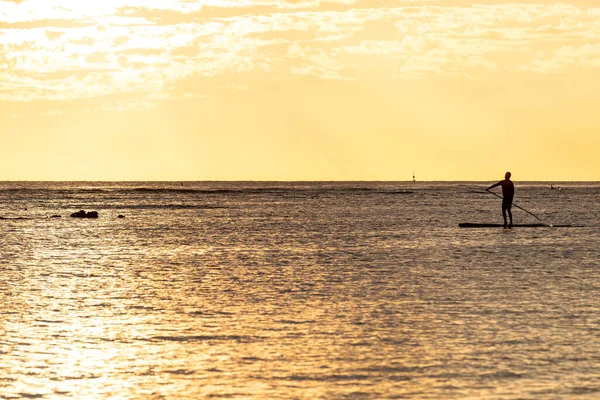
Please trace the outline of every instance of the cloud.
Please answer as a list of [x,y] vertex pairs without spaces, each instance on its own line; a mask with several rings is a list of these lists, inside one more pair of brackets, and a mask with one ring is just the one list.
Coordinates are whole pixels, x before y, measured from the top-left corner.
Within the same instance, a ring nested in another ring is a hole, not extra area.
[[60,109],[54,109],[46,111],[39,113],[44,116],[51,117],[60,115],[64,114],[64,111]]
[[[417,76],[428,73],[447,75],[467,74],[466,70],[481,66],[491,72],[500,68],[519,70],[527,68],[534,72],[545,73],[548,68],[538,68],[545,63],[531,55],[538,54],[542,59],[546,57],[549,49],[551,54],[566,43],[576,48],[584,48],[589,40],[597,40],[600,26],[595,22],[599,9],[584,9],[573,6],[559,5],[550,6],[509,4],[509,5],[460,7],[418,7],[405,9],[406,13],[395,16],[396,35],[386,40],[365,39],[358,44],[344,47],[344,51],[354,56],[377,57],[390,64],[396,65],[396,76]],[[589,58],[580,57],[576,60],[572,58],[562,65],[595,67]],[[568,53],[561,54],[568,58]]]
[[551,52],[537,52],[533,55],[531,63],[522,65],[520,68],[525,71],[544,73],[552,73],[561,71],[566,67],[575,67],[583,65],[596,68],[600,68],[600,43],[590,44],[588,43],[581,46],[575,46],[569,45],[563,46]]
[[[292,72],[299,75],[309,75],[327,79],[352,80],[354,77],[342,75],[344,67],[334,60],[332,56],[321,49],[315,49],[308,47],[304,47],[296,43],[289,46],[286,59],[293,61],[291,68]],[[345,66],[346,70],[349,67]]]
[[539,2],[506,3],[492,0],[482,6],[465,0],[431,1],[388,0],[288,1],[262,0],[258,1],[106,0],[101,2],[28,0],[0,2],[0,100],[27,101],[42,99],[66,100],[123,94],[138,96],[140,108],[175,96],[171,89],[177,82],[194,77],[231,76],[232,80],[267,73],[271,76],[308,75],[324,79],[356,79],[363,67],[379,65],[391,70],[389,78],[413,79],[430,74],[469,77],[477,73],[493,73],[500,70],[524,71],[545,74],[575,67],[597,68],[599,64],[600,9],[583,0],[562,4],[543,4]]

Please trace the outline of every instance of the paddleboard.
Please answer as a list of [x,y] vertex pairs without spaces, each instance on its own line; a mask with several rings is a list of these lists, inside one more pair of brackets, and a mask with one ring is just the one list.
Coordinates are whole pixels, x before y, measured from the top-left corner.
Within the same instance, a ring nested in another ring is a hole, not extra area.
[[[461,228],[504,228],[504,224],[480,223],[460,223],[459,226]],[[532,224],[516,224],[511,227],[514,228],[534,228],[555,227],[563,228],[570,227],[577,227],[572,225],[555,225],[547,224],[536,223]]]

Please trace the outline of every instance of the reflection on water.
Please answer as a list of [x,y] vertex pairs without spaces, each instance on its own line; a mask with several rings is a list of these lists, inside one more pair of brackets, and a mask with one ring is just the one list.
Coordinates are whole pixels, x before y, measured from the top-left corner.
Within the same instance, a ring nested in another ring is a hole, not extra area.
[[[416,187],[411,184],[198,184],[180,191],[166,184],[0,184],[1,217],[28,217],[32,219],[0,221],[0,398],[409,398],[592,398],[600,395],[598,317],[600,210],[597,186],[564,186],[560,194],[547,193],[544,185],[521,187],[520,198],[554,223],[583,224],[585,229],[458,230],[458,222],[478,222],[501,218],[496,200],[468,192],[479,187],[473,184],[433,184]],[[99,220],[77,220],[63,217],[78,209],[99,210]],[[63,219],[46,218],[59,212]]]

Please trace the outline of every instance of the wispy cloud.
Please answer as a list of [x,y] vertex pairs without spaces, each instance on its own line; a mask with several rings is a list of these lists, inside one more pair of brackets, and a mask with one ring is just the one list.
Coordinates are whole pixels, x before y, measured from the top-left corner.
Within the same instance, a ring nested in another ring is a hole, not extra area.
[[50,117],[64,114],[64,111],[60,109],[53,109],[47,111],[41,112],[41,115]]

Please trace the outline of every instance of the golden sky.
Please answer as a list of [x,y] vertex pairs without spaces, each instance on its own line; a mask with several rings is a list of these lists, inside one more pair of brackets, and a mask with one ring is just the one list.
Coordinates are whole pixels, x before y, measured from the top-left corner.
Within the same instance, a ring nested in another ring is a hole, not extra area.
[[100,0],[0,0],[0,180],[410,180],[414,170],[418,180],[500,180],[508,169],[516,180],[600,180],[600,3],[596,0],[549,1],[453,0]]

